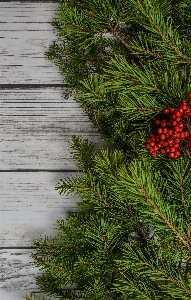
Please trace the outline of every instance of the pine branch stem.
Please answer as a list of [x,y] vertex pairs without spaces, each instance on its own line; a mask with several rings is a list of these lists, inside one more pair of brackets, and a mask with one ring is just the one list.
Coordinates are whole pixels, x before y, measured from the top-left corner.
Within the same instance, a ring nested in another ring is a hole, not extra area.
[[118,26],[120,22],[126,7],[127,3],[126,2],[123,6],[123,7],[119,15],[119,17],[113,30],[116,31]]
[[191,224],[190,219],[187,212],[186,205],[186,201],[184,195],[183,183],[183,179],[180,175],[179,179],[180,185],[180,195],[184,209],[184,212],[186,219],[187,230],[188,240],[190,244],[190,249],[191,247]]
[[190,245],[190,244],[187,240],[183,239],[183,238],[175,226],[167,219],[166,219],[165,215],[155,206],[154,208],[153,202],[152,200],[144,189],[140,186],[138,186],[138,187],[147,200],[156,212],[166,224],[174,233],[177,237],[179,241],[183,244],[189,249],[191,248]]
[[155,267],[152,265],[143,260],[138,260],[138,262],[140,262],[144,264],[148,265],[149,268],[155,271],[156,271],[161,274],[172,282],[187,293],[188,294],[191,296],[191,290],[186,288],[187,287],[185,287],[177,280],[165,273],[164,270],[163,270],[159,268]]
[[134,220],[137,228],[140,234],[144,240],[147,245],[147,242],[149,239],[148,235],[146,234],[142,225],[138,220],[134,213],[133,212],[132,206],[127,202],[126,203],[127,207],[130,214]]
[[133,57],[135,57],[145,65],[149,66],[148,65],[148,62],[146,60],[142,59],[142,57],[136,54],[134,54],[134,51],[128,44],[119,34],[118,32],[114,30],[114,28],[110,25],[109,27],[111,32],[116,38],[119,42],[121,42],[126,49],[128,49],[129,52],[135,56]]
[[166,58],[165,56],[161,56],[157,54],[147,50],[145,48],[141,48],[142,52],[143,52],[149,55],[158,59],[165,60],[165,59],[169,61],[171,61],[175,63],[180,63],[187,64],[191,62],[186,62],[188,61],[184,62],[179,60]]
[[108,207],[110,207],[110,206],[106,201],[98,192],[93,189],[93,187],[88,184],[87,185],[88,189],[93,192],[94,196],[95,194],[97,198],[98,196],[99,200],[100,198],[102,202]]
[[137,0],[140,6],[144,12],[147,18],[152,26],[156,31],[162,38],[166,43],[167,45],[171,47],[171,49],[173,49],[176,54],[184,60],[188,61],[189,63],[189,57],[188,57],[179,51],[173,44],[163,33],[154,22],[150,16],[150,15],[147,14],[146,8],[143,3],[139,0]]

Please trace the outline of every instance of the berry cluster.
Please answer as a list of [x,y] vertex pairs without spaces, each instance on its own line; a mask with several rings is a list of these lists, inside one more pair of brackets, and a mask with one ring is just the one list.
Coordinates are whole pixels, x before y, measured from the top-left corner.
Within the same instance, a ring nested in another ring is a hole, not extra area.
[[[146,142],[146,149],[151,153],[152,157],[156,157],[158,149],[161,154],[166,154],[168,158],[175,159],[180,156],[180,148],[181,138],[185,141],[189,148],[190,153],[191,155],[191,139],[190,135],[188,131],[184,131],[185,124],[184,123],[191,114],[191,111],[188,106],[186,100],[182,100],[179,109],[172,108],[168,109],[164,109],[163,114],[167,117],[160,120],[154,116],[153,120],[158,127],[157,131],[157,135],[151,134],[149,138]],[[189,98],[191,98],[191,94],[189,94]]]

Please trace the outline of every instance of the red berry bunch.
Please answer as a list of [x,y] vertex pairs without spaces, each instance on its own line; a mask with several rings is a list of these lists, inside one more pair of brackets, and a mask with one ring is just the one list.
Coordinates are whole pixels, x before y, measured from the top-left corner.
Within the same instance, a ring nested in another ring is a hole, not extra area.
[[[164,109],[163,113],[164,113],[165,117],[160,120],[154,116],[153,120],[158,127],[156,135],[150,134],[149,138],[146,142],[146,149],[151,153],[152,157],[156,157],[158,149],[161,154],[166,154],[168,158],[175,159],[180,156],[180,148],[181,138],[185,141],[189,148],[190,153],[191,155],[191,138],[189,133],[186,129],[184,132],[185,122],[191,114],[191,111],[188,106],[186,100],[182,100],[179,109],[172,108],[168,109]],[[188,98],[191,98],[191,94],[189,94]]]

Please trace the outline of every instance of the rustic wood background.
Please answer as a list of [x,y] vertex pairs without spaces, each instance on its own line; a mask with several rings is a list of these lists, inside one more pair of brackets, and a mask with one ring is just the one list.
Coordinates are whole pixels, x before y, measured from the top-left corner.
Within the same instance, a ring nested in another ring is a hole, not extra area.
[[55,229],[56,219],[66,219],[68,211],[75,210],[75,202],[81,199],[77,196],[61,196],[54,189],[55,185],[60,179],[77,174],[77,169],[71,157],[69,143],[73,134],[87,138],[95,143],[97,149],[106,146],[96,129],[89,121],[87,116],[73,99],[63,100],[62,93],[65,87],[64,80],[56,66],[45,58],[44,54],[48,48],[57,38],[51,24],[55,11],[58,6],[57,1],[0,1],[0,127],[0,189],[1,193],[0,202],[0,270],[1,274],[0,287],[0,300],[21,300],[25,295],[31,292],[35,295],[41,293],[35,283],[35,278],[40,271],[32,265],[32,240],[46,236],[53,236],[57,233]]

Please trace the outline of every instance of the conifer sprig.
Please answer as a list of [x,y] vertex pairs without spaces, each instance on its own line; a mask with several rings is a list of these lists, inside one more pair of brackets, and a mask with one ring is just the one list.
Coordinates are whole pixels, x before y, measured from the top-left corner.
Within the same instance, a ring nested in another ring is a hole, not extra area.
[[[188,234],[189,223],[191,219],[189,211],[190,196],[185,204],[183,195],[187,195],[189,187],[189,159],[181,158],[176,161],[168,161],[166,171],[161,164],[157,172],[153,162],[144,160],[132,160],[128,162],[123,152],[115,149],[103,149],[100,154],[96,153],[92,157],[94,168],[83,169],[84,178],[71,180],[69,185],[67,179],[62,180],[57,187],[62,193],[68,192],[72,194],[76,192],[81,195],[82,201],[77,204],[81,211],[69,214],[68,221],[61,220],[57,222],[59,233],[58,237],[54,239],[45,238],[35,242],[36,253],[32,255],[36,265],[47,274],[38,278],[37,283],[47,293],[58,296],[62,299],[67,299],[66,294],[71,300],[74,295],[72,291],[65,292],[62,288],[67,285],[76,284],[81,293],[81,299],[89,299],[93,297],[97,299],[122,299],[127,296],[136,299],[179,299],[189,299],[191,291],[190,272],[190,253],[191,247]],[[76,149],[76,160],[83,162],[84,144],[90,153],[93,149],[92,145],[81,139],[73,137],[73,150],[78,145]],[[131,234],[134,229],[137,233],[137,238],[132,238]],[[149,228],[153,228],[154,231],[151,236]],[[180,267],[183,258],[186,263]]]
[[[45,292],[61,299],[105,300],[144,299],[157,299],[178,300],[191,298],[191,258],[190,169],[190,155],[186,149],[182,147],[182,157],[172,161],[160,155],[153,160],[144,147],[148,134],[157,130],[151,119],[155,116],[161,117],[164,108],[178,108],[181,102],[191,91],[190,53],[191,47],[191,2],[187,0],[79,0],[61,0],[53,25],[57,30],[60,41],[51,46],[46,56],[57,64],[68,85],[67,97],[74,92],[75,100],[79,102],[104,139],[116,147],[96,153],[93,144],[73,136],[73,156],[79,169],[84,175],[62,180],[55,186],[60,194],[79,194],[83,200],[76,204],[80,211],[70,213],[67,222],[61,220],[57,222],[59,233],[57,238],[35,241],[36,252],[33,256],[35,263],[46,273],[36,281]],[[64,289],[68,285],[76,284],[79,291],[78,297],[74,291]],[[191,126],[188,118],[187,124],[189,131]]]

